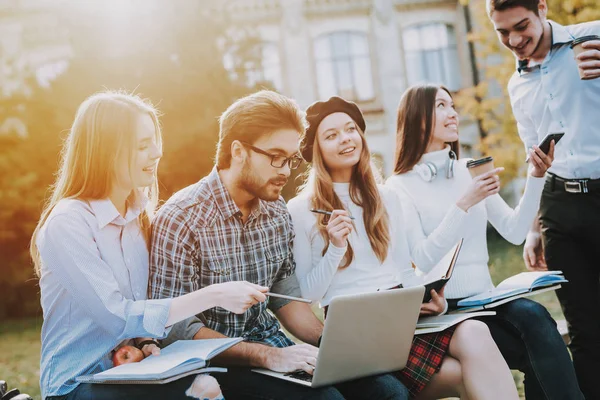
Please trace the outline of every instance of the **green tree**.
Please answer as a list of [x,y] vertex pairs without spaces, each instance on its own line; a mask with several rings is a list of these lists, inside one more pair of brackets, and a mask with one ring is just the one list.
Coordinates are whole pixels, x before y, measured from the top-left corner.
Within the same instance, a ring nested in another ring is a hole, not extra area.
[[[164,154],[159,171],[162,199],[205,176],[212,167],[218,133],[218,116],[236,99],[248,93],[251,89],[232,79],[222,62],[223,43],[229,42],[227,16],[211,13],[202,7],[205,3],[176,0],[168,2],[153,0],[125,2],[110,0],[105,2],[70,2],[67,7],[53,9],[68,30],[73,51],[68,69],[46,89],[32,86],[28,96],[20,95],[0,102],[0,126],[8,114],[16,114],[26,123],[28,135],[25,139],[12,135],[0,135],[0,289],[4,298],[0,305],[0,318],[21,316],[34,313],[39,307],[37,282],[28,255],[28,244],[58,166],[58,156],[62,142],[72,122],[77,106],[90,94],[108,88],[135,92],[150,99],[161,110],[164,142]],[[135,6],[132,14],[117,15],[123,2]]]

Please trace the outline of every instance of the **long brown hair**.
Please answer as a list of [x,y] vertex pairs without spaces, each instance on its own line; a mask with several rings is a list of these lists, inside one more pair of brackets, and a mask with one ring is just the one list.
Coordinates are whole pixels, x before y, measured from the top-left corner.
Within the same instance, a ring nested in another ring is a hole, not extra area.
[[[416,85],[406,90],[400,101],[397,116],[397,123],[396,146],[394,164],[394,174],[401,174],[412,170],[424,154],[432,138],[435,125],[435,103],[437,93],[440,89],[446,91],[452,99],[451,92],[443,86],[433,85]],[[450,143],[451,150],[459,157],[459,140]]]
[[[354,167],[350,184],[350,195],[352,202],[363,208],[363,219],[370,245],[380,262],[384,262],[387,257],[390,240],[389,217],[378,190],[376,176],[372,166],[370,152],[363,133],[358,126],[355,126],[361,137],[363,147],[359,161]],[[334,190],[333,181],[321,154],[318,140],[315,136],[313,151],[313,160],[309,176],[301,190],[310,190],[311,208],[327,210],[338,209],[344,209],[344,205]],[[328,220],[328,216],[318,214],[317,219],[317,229],[325,241],[325,245],[322,251],[323,256],[326,252],[330,243],[326,228]],[[349,243],[346,252],[339,269],[347,268],[354,259],[354,251]]]
[[[36,274],[40,276],[41,261],[36,243],[37,235],[51,212],[60,200],[69,198],[90,200],[108,198],[115,179],[114,170],[119,154],[124,151],[129,152],[129,162],[131,163],[136,146],[136,125],[140,115],[148,114],[152,119],[155,127],[155,138],[158,146],[162,148],[161,130],[156,109],[148,102],[135,95],[118,92],[108,91],[95,94],[86,99],[79,107],[75,119],[62,149],[60,166],[55,183],[53,184],[51,197],[47,200],[38,223],[34,231],[30,245],[30,254],[33,260]],[[138,216],[138,221],[147,241],[149,237],[151,217],[158,204],[158,184],[155,176],[153,184],[143,190],[149,199],[146,209]],[[131,194],[135,197],[139,193],[135,191]]]

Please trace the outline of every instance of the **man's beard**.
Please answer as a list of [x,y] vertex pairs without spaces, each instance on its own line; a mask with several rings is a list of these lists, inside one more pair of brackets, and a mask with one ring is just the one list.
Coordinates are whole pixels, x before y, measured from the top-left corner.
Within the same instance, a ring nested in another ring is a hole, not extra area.
[[287,182],[287,179],[279,177],[273,178],[261,185],[260,178],[253,173],[253,170],[247,161],[242,169],[242,173],[238,182],[239,187],[253,196],[265,201],[277,201],[280,196],[281,190],[275,192],[272,190],[268,190],[272,183],[278,184],[282,184],[281,187]]

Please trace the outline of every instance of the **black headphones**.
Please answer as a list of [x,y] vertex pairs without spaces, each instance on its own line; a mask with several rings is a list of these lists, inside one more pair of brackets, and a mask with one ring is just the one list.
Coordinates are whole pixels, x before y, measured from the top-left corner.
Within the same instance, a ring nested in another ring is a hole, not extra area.
[[[434,163],[430,162],[426,162],[414,165],[413,169],[424,181],[429,182],[433,181],[437,177],[438,173],[437,167]],[[454,177],[454,163],[457,157],[453,150],[450,150],[446,168],[446,179],[450,179]]]

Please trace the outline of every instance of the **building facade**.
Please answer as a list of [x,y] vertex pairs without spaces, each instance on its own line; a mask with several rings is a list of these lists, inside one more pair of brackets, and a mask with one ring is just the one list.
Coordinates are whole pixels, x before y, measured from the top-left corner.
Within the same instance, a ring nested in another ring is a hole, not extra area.
[[[453,91],[473,85],[472,61],[468,43],[464,7],[456,0],[232,0],[227,3],[227,12],[236,24],[255,30],[259,39],[258,48],[259,62],[251,63],[245,72],[248,85],[267,83],[282,93],[296,99],[303,108],[315,101],[337,95],[356,102],[363,111],[367,122],[367,138],[371,150],[386,176],[392,174],[395,142],[396,110],[402,93],[410,85],[426,82],[441,83]],[[467,153],[480,140],[477,124],[463,121],[461,129],[461,141]]]

